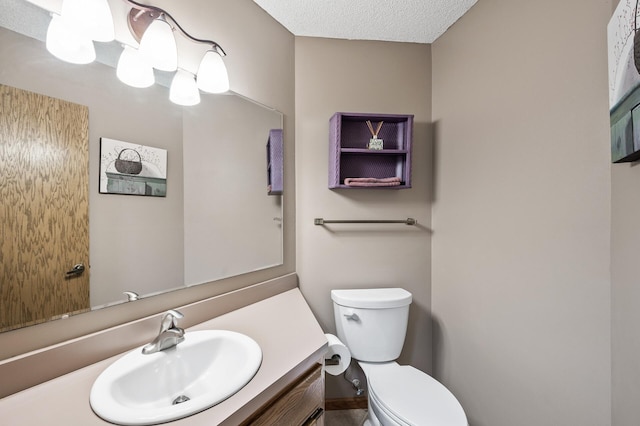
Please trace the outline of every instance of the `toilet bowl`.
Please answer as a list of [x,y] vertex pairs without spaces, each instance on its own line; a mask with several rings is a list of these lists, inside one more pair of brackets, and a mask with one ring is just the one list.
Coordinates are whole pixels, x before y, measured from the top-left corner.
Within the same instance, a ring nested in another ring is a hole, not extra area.
[[425,373],[411,366],[402,366],[394,362],[379,364],[370,364],[359,362],[367,378],[369,397],[369,407],[370,413],[367,426],[393,425],[412,426],[422,425],[467,426],[467,421],[463,408],[453,394],[443,385]]
[[338,336],[349,349],[353,357],[361,367],[367,377],[369,410],[364,426],[468,426],[466,416],[462,407],[453,394],[443,385],[427,374],[411,366],[403,366],[395,362],[404,344],[408,319],[408,311],[412,298],[411,293],[401,288],[332,290],[331,294],[334,306],[334,314]]

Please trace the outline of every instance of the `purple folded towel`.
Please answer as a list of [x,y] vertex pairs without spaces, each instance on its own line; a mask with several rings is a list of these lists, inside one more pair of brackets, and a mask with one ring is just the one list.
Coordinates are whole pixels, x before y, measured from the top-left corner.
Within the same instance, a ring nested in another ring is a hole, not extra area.
[[390,177],[386,178],[346,178],[343,183],[347,186],[371,187],[382,186],[396,186],[401,184],[401,179],[398,177]]

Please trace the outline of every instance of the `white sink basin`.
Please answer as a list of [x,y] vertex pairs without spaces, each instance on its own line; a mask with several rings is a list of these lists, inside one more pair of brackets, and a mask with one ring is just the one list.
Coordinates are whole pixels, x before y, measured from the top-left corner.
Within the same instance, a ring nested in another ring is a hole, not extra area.
[[142,354],[141,348],[135,349],[116,361],[101,373],[91,389],[90,398],[91,407],[97,415],[110,422],[125,425],[148,425],[162,423],[192,415],[217,404],[243,388],[254,376],[261,364],[262,352],[258,344],[248,336],[235,332],[220,330],[186,332],[184,341],[173,348],[147,355]]

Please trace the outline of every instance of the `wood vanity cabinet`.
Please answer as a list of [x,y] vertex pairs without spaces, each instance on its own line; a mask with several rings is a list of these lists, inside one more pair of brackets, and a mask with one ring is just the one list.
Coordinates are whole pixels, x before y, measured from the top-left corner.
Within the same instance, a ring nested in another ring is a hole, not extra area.
[[324,426],[324,395],[325,391],[323,374],[321,365],[316,365],[309,370],[269,402],[252,417],[242,424],[242,426],[271,426],[275,425],[282,426]]

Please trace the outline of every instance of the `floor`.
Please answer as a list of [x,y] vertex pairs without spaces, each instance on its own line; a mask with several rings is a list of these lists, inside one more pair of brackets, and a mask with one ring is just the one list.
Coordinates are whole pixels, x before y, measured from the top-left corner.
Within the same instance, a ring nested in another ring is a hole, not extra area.
[[359,409],[355,410],[331,410],[325,412],[325,426],[361,426],[366,418],[367,411],[363,409]]

